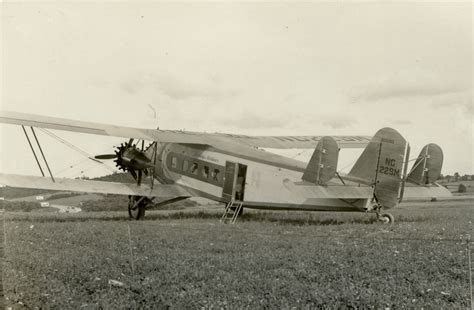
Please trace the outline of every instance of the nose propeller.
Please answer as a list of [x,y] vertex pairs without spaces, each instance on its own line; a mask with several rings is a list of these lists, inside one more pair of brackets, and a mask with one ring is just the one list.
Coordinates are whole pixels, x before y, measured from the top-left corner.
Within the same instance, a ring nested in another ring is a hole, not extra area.
[[151,160],[147,157],[143,150],[143,142],[142,145],[142,150],[139,150],[133,143],[133,139],[131,139],[127,142],[123,143],[116,148],[115,154],[104,154],[95,156],[94,158],[100,160],[104,160],[115,159],[116,165],[121,170],[130,172],[130,173],[137,182],[140,186],[143,172],[148,175],[147,169],[153,167]]
[[94,156],[95,159],[104,160],[113,159],[117,158],[117,155],[115,154],[104,154],[102,155],[98,155]]

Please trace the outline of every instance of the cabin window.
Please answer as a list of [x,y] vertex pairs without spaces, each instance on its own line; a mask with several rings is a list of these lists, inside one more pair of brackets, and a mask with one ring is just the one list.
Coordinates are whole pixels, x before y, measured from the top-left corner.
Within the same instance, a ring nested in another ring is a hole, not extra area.
[[176,169],[178,164],[178,160],[176,156],[175,158],[173,155],[171,162],[171,167]]
[[204,168],[202,172],[203,176],[203,177],[207,179],[209,175],[209,168],[208,166],[204,166]]
[[197,175],[198,171],[198,165],[197,163],[193,163],[193,165],[192,165],[190,170],[192,174],[193,174]]
[[183,171],[187,171],[188,169],[189,164],[187,160],[184,160],[182,165],[182,169]]
[[216,181],[219,181],[219,173],[220,173],[219,169],[214,169],[212,173],[212,179]]

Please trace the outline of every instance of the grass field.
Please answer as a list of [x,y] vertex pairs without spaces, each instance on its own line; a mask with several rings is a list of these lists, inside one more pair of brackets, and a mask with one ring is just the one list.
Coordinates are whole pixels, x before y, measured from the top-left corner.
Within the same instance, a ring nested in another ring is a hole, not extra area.
[[364,214],[283,212],[246,212],[236,225],[222,225],[218,220],[220,213],[209,211],[151,211],[144,222],[128,221],[124,212],[89,212],[74,214],[5,212],[5,251],[3,281],[7,306],[33,308],[156,308],[160,306],[176,308],[244,308],[282,308],[311,306],[372,308],[470,308],[468,249],[472,226],[474,206],[472,199],[463,201],[442,201],[427,203],[406,203],[393,210],[397,222],[391,226],[373,223],[373,216]]

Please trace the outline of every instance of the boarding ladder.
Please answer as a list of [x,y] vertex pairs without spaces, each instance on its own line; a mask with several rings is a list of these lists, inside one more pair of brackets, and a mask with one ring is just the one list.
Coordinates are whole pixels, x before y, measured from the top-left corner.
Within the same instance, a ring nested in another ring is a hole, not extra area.
[[233,199],[229,202],[228,202],[225,208],[224,214],[222,216],[220,221],[225,224],[235,224],[236,221],[238,216],[242,209],[243,203],[242,201],[237,201]]

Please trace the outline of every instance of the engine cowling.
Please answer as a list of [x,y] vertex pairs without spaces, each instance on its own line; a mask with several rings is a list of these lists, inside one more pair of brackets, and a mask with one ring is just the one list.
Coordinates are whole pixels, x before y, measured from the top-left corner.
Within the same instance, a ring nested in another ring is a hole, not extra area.
[[115,162],[117,167],[123,171],[140,170],[144,170],[153,167],[150,159],[146,156],[144,152],[138,149],[135,145],[127,143],[122,143],[115,152],[116,156]]

